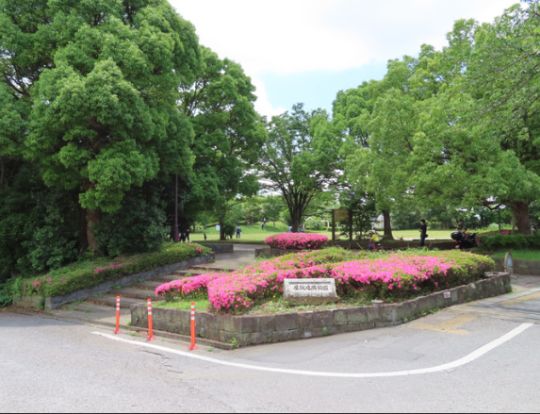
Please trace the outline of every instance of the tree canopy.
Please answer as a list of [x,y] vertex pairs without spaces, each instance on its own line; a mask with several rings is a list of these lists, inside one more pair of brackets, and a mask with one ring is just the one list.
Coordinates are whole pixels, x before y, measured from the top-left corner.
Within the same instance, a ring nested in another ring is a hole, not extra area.
[[340,137],[337,133],[326,112],[322,110],[307,112],[301,103],[293,107],[292,111],[273,118],[268,127],[268,138],[263,148],[262,155],[261,169],[271,188],[280,191],[288,207],[291,219],[292,232],[299,232],[306,210],[317,194],[336,182],[339,172],[339,153],[341,145]]
[[458,21],[448,37],[449,45],[440,52],[424,45],[417,58],[409,57],[389,62],[387,75],[382,81],[363,84],[359,88],[339,93],[334,106],[334,119],[348,142],[346,176],[355,187],[374,194],[380,212],[391,211],[397,205],[413,202],[426,207],[467,208],[482,206],[507,206],[513,210],[516,225],[522,233],[530,232],[529,208],[538,197],[540,191],[538,123],[538,66],[536,49],[540,19],[538,2],[531,2],[530,6],[518,5],[511,8],[493,24],[480,24],[470,20]]

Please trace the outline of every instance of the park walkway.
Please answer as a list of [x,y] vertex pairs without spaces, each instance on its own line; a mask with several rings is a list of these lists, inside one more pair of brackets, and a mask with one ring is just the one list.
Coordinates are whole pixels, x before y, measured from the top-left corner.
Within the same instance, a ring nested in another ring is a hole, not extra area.
[[129,327],[131,320],[130,306],[146,303],[147,298],[158,300],[154,292],[159,285],[176,280],[209,272],[233,271],[248,265],[255,263],[255,249],[261,246],[247,245],[235,245],[234,253],[222,254],[216,254],[216,262],[194,267],[168,275],[159,277],[133,286],[115,289],[104,295],[93,297],[83,302],[71,304],[50,312],[54,316],[62,319],[75,320],[98,325],[115,326],[115,317],[116,295],[121,296],[121,323],[125,328]]

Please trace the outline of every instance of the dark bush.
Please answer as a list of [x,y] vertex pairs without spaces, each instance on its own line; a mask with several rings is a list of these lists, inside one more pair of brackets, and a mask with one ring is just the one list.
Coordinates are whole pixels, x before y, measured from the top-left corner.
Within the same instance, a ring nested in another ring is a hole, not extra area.
[[152,195],[145,195],[140,191],[127,196],[123,203],[122,208],[118,213],[103,216],[97,231],[97,237],[100,249],[106,256],[115,257],[124,254],[132,254],[150,252],[159,250],[168,233],[166,226],[166,217],[163,207],[157,197]]
[[517,234],[507,235],[498,234],[494,235],[480,236],[480,247],[489,251],[493,251],[503,249],[528,249],[530,248],[535,249],[540,248],[540,235],[538,234],[528,236],[526,235]]

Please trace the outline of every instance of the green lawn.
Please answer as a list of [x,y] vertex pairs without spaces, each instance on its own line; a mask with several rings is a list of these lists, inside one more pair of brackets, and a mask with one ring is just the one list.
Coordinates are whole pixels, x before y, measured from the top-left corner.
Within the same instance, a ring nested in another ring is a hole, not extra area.
[[[515,260],[534,261],[540,261],[540,251],[536,250],[513,250],[512,255]],[[504,259],[507,252],[505,251],[494,253],[493,257],[497,259]]]
[[156,302],[154,305],[155,308],[167,309],[187,311],[191,310],[191,305],[194,301],[196,307],[196,311],[201,312],[207,312],[210,307],[210,302],[206,299],[200,299],[198,300],[177,300],[169,302],[164,301]]
[[[240,241],[245,242],[263,242],[268,237],[275,234],[283,233],[288,231],[288,225],[281,223],[275,223],[277,225],[269,224],[264,231],[261,228],[260,224],[256,225],[242,226],[242,233]],[[393,232],[395,237],[398,240],[402,238],[406,240],[418,240],[420,235],[419,230],[397,230]],[[429,230],[429,240],[449,240],[452,230]],[[219,241],[219,234],[214,227],[207,229],[207,241]],[[191,241],[196,242],[204,241],[203,233],[199,232],[191,235]],[[314,232],[326,235],[331,238],[331,231],[315,231]],[[346,241],[346,236],[340,237]]]

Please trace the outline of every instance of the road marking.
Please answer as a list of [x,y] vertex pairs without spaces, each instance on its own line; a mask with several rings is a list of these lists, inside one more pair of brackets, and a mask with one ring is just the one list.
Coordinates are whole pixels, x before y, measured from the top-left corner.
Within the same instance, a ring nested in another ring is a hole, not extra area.
[[275,368],[230,362],[181,351],[157,345],[124,339],[111,335],[98,332],[93,332],[92,334],[114,341],[155,350],[188,358],[212,364],[241,369],[248,370],[282,374],[300,376],[332,378],[360,379],[377,378],[401,377],[439,373],[450,371],[469,364],[477,360],[497,348],[517,337],[533,326],[535,325],[528,323],[521,325],[507,334],[495,340],[473,352],[465,357],[450,363],[430,368],[422,369],[390,372],[374,373],[338,373],[296,370]]
[[540,299],[540,292],[535,292],[537,293],[528,294],[512,299],[502,302],[501,303],[502,306],[511,306],[528,302]]
[[462,329],[458,329],[463,326],[477,319],[477,316],[469,314],[463,314],[448,320],[442,321],[437,322],[439,323],[429,323],[421,321],[411,323],[411,327],[415,329],[443,333],[445,333],[464,336],[469,334],[469,331]]

